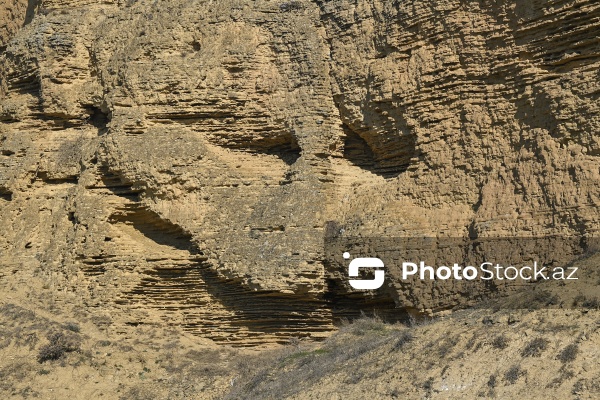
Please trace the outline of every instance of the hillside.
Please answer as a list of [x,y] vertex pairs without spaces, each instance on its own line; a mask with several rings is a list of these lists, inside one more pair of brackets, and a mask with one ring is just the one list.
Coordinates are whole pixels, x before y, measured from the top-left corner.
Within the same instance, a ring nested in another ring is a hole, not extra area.
[[[290,398],[437,397],[517,397],[596,398],[599,375],[597,363],[600,223],[600,3],[592,0],[392,0],[189,0],[0,0],[0,341],[2,392],[18,397],[136,398],[270,398],[277,392]],[[502,280],[480,281],[404,278],[403,261],[436,265],[479,265],[484,262],[561,268],[580,263],[579,281]],[[385,263],[385,283],[377,290],[354,290],[348,280],[349,258],[378,257]],[[549,340],[538,356],[521,356],[530,339]],[[575,359],[562,362],[560,354],[570,343],[578,348]],[[506,336],[508,346],[494,347],[493,339]],[[453,343],[446,352],[439,348],[450,339]],[[491,312],[492,324],[480,322]]]

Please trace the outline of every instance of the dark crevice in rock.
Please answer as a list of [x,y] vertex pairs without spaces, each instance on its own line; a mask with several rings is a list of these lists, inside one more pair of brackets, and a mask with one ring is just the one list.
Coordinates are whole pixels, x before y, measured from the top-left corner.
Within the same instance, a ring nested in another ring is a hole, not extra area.
[[[286,164],[291,165],[295,163],[301,155],[301,149],[296,138],[292,132],[277,129],[261,127],[257,129],[241,132],[235,122],[242,123],[241,119],[236,119],[236,114],[229,111],[212,111],[208,112],[188,113],[157,113],[147,116],[148,121],[155,123],[166,124],[177,123],[192,126],[196,125],[201,126],[214,125],[214,121],[227,122],[226,126],[217,125],[220,129],[211,128],[212,134],[208,138],[211,144],[233,150],[253,153],[274,155],[283,160]],[[258,128],[264,121],[262,116],[255,118],[246,118],[242,121]],[[144,131],[133,130],[132,133],[143,133]]]
[[[34,67],[33,70],[29,70],[24,67],[22,71],[17,71],[8,75],[6,80],[8,83],[8,90],[20,94],[32,94],[37,97],[38,97],[41,90],[41,85],[39,77]],[[22,60],[15,60],[15,63],[17,63]],[[24,66],[28,64],[23,61]]]
[[284,143],[267,148],[267,149],[263,151],[267,154],[274,155],[278,157],[283,160],[286,164],[291,165],[295,163],[299,159],[301,155],[301,150],[295,138],[290,134],[286,139]]
[[98,168],[101,176],[100,178],[104,186],[99,187],[95,187],[91,188],[94,189],[104,188],[110,190],[114,194],[118,196],[126,198],[132,201],[139,201],[139,197],[143,190],[138,189],[134,189],[132,184],[124,183],[123,179],[118,175],[110,171],[107,166],[101,166]]
[[130,224],[143,235],[158,244],[171,247],[180,250],[186,250],[193,254],[200,254],[200,252],[191,240],[191,235],[178,226],[160,217],[157,213],[138,203],[136,203],[119,210],[110,217],[109,222],[113,223],[120,222]]
[[88,111],[89,117],[88,122],[96,128],[98,129],[98,134],[104,134],[107,130],[107,126],[110,121],[110,116],[108,112],[102,111],[99,107],[93,106],[85,106],[87,113]]
[[406,310],[397,307],[395,302],[391,295],[377,291],[372,295],[357,291],[351,291],[337,278],[330,278],[326,280],[327,286],[327,291],[324,298],[331,309],[332,315],[332,322],[335,324],[345,321],[351,321],[366,316],[377,316],[383,321],[390,323],[403,322],[409,320],[409,315]]
[[[167,124],[176,122],[186,125],[191,125],[200,124],[212,120],[218,120],[218,121],[235,118],[236,114],[228,110],[188,112],[180,112],[176,110],[169,112],[156,112],[146,116],[147,120],[157,123]],[[200,107],[204,104],[193,104],[191,105]]]
[[[348,263],[340,260],[341,255],[346,251],[351,251],[354,241],[344,237],[345,226],[337,221],[327,221],[324,228],[324,257],[323,261],[325,272],[325,279],[326,289],[324,298],[332,313],[332,323],[337,324],[344,321],[350,321],[366,316],[376,316],[386,322],[394,323],[409,321],[410,315],[406,309],[398,305],[398,296],[394,289],[384,284],[381,288],[374,290],[355,290],[348,284]],[[361,274],[361,279],[373,279],[372,271]],[[381,241],[377,238],[376,243]]]
[[[324,299],[332,313],[332,322],[336,324],[343,321],[358,319],[365,315],[377,316],[384,321],[393,323],[406,321],[409,316],[405,309],[397,307],[395,298],[397,297],[390,288],[385,285],[376,290],[360,291],[351,288],[348,283],[346,266],[336,262],[336,254],[342,255],[345,247],[338,241],[344,230],[342,225],[334,221],[328,221],[325,227],[325,257],[324,261],[326,288]],[[361,279],[373,279],[372,275],[367,272]]]
[[379,144],[371,139],[371,144],[364,138],[346,126],[344,126],[345,139],[343,157],[353,164],[372,173],[388,178],[392,178],[397,176],[408,169],[411,159],[415,154],[415,145],[414,140],[409,137],[401,139],[388,140],[384,144],[380,139]]
[[77,184],[78,182],[78,177],[76,176],[57,177],[53,177],[49,176],[47,172],[43,171],[37,173],[37,178],[41,179],[44,183],[49,184]]
[[27,11],[26,9],[25,19],[23,25],[24,26],[28,25],[33,19],[40,2],[40,0],[28,0]]
[[93,256],[88,258],[82,257],[78,257],[78,260],[82,262],[80,267],[82,271],[86,276],[91,277],[102,276],[106,272],[107,268],[106,266],[107,262],[107,258],[103,256]]
[[301,157],[301,149],[296,139],[290,132],[286,134],[279,134],[273,137],[253,138],[244,138],[244,140],[224,142],[218,141],[213,141],[214,144],[223,147],[233,150],[251,153],[274,155],[278,157],[288,165],[294,164]]
[[9,190],[6,188],[0,187],[0,199],[7,201],[12,201],[12,199],[13,193]]
[[376,165],[375,157],[367,142],[348,128],[346,128],[345,131],[346,137],[344,143],[344,157],[357,166],[372,171]]

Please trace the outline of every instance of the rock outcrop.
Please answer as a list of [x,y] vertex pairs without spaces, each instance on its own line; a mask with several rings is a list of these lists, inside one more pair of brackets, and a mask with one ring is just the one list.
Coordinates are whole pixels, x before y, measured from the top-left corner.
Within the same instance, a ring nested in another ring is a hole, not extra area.
[[112,1],[46,0],[40,3],[6,2],[0,6],[5,25],[0,34],[0,220],[4,230],[0,238],[0,286],[39,278],[52,290],[87,307],[125,311],[129,325],[165,321],[216,340],[230,340],[243,345],[286,340],[291,336],[322,336],[335,319],[373,308],[394,319],[407,313],[441,310],[464,304],[488,290],[484,287],[458,296],[456,287],[435,292],[426,283],[405,284],[392,268],[387,287],[375,296],[353,293],[342,278],[342,264],[328,258],[325,237],[454,238],[469,242],[505,237],[553,237],[574,239],[549,256],[573,259],[598,236],[600,193],[599,83],[600,47],[600,6],[592,1],[352,1]]

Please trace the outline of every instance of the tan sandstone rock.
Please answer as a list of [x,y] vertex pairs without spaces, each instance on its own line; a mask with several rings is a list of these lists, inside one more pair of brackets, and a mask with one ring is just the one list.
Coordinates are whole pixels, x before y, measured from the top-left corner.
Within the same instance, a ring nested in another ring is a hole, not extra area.
[[[593,1],[337,1],[79,1],[0,3],[0,17],[7,22],[0,36],[0,104],[0,284],[9,289],[20,282],[42,282],[66,301],[123,315],[122,323],[137,324],[163,320],[209,338],[247,344],[286,340],[290,336],[322,336],[335,319],[373,307],[390,316],[447,309],[467,303],[488,289],[438,288],[427,282],[403,283],[393,267],[384,290],[374,295],[354,294],[344,280],[344,264],[327,258],[326,236],[384,238],[456,238],[466,242],[501,237],[559,237],[590,244],[598,236],[600,180],[598,41],[600,6]],[[564,241],[544,254],[558,264],[576,257],[583,249]],[[490,248],[477,253],[483,255],[503,251]]]

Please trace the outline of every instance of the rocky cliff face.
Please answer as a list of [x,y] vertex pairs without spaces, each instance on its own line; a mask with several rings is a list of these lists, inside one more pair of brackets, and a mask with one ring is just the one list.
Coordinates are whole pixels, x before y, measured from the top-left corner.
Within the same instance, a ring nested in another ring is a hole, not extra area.
[[[0,34],[0,218],[4,230],[0,238],[0,282],[7,290],[36,280],[65,302],[123,315],[122,324],[173,323],[202,336],[245,344],[284,340],[290,336],[319,336],[330,329],[333,320],[366,307],[400,317],[404,312],[448,309],[469,300],[451,288],[434,295],[427,284],[403,284],[393,269],[384,293],[368,297],[352,294],[327,256],[323,238],[338,235],[380,237],[445,237],[472,240],[501,237],[569,236],[583,243],[598,236],[600,191],[599,126],[600,5],[592,1],[286,1],[48,1],[4,2],[0,8],[5,25]],[[565,259],[576,256],[578,248],[560,248]]]

